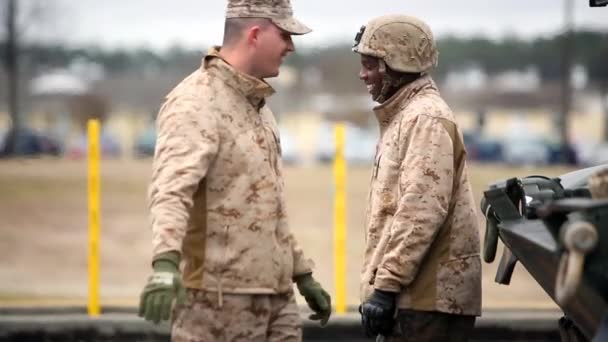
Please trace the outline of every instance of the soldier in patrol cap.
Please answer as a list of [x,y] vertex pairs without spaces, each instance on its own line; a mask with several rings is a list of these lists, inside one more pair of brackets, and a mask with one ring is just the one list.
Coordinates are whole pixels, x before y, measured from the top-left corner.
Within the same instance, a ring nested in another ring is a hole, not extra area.
[[359,309],[366,334],[391,341],[466,341],[473,330],[475,319],[481,312],[481,264],[477,214],[468,175],[462,135],[452,112],[441,96],[429,73],[437,65],[438,51],[430,28],[418,18],[402,15],[388,15],[373,19],[357,33],[353,50],[360,54],[361,66],[359,77],[365,84],[373,100],[379,103],[374,109],[381,131],[374,163],[365,223],[366,243],[361,280],[361,305]]
[[293,282],[314,312],[310,317],[325,326],[331,313],[330,296],[312,276],[313,264],[305,255],[288,228],[280,152],[280,138],[274,116],[266,104],[266,98],[275,92],[264,79],[278,75],[283,58],[294,50],[291,35],[309,33],[310,29],[294,18],[289,0],[230,0],[227,7],[223,46],[211,48],[202,61],[201,67],[186,78],[168,94],[157,118],[157,142],[149,191],[150,213],[153,236],[153,272],[141,295],[139,315],[157,323],[172,316],[171,341],[301,341],[301,321],[294,297]]

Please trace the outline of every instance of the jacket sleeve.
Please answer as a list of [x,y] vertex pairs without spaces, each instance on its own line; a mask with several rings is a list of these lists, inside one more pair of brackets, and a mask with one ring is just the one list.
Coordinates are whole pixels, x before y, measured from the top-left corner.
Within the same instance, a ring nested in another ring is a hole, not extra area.
[[177,251],[181,253],[182,241],[185,236],[189,217],[189,213],[193,205],[193,196],[202,180],[206,175],[209,167],[218,151],[219,145],[219,137],[216,119],[211,115],[204,115],[200,104],[197,99],[189,97],[177,97],[168,99],[162,107],[157,119],[157,139],[153,164],[152,180],[148,192],[151,225],[153,234],[153,256],[168,251]]
[[292,233],[290,233],[291,242],[292,250],[294,261],[294,266],[293,277],[305,274],[312,273],[314,267],[313,260],[306,258],[302,249],[299,245],[297,241]]
[[397,292],[406,287],[416,278],[420,265],[443,224],[448,212],[449,203],[451,199],[454,167],[452,142],[449,134],[438,119],[420,114],[407,129],[407,140],[399,143],[408,145],[399,173],[399,192],[400,196],[390,231],[390,235],[385,254],[378,268],[374,286],[378,289]]

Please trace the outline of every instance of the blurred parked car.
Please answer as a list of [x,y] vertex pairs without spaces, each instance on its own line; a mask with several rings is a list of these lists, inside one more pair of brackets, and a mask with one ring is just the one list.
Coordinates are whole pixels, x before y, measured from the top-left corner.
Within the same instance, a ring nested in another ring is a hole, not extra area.
[[578,140],[574,145],[576,152],[578,161],[580,165],[585,166],[590,166],[594,165],[593,162],[593,157],[597,145],[598,144],[588,140]]
[[[28,128],[21,128],[15,132],[11,131],[2,136],[0,144],[0,156],[26,156],[49,155],[57,156],[61,154],[62,150],[60,143],[54,139],[41,133]],[[14,148],[10,149],[6,144],[11,134],[16,134]]]
[[545,165],[549,164],[551,156],[551,152],[546,140],[539,136],[525,135],[519,136],[511,136],[506,138],[503,143],[503,147],[504,161],[509,165],[528,166]]
[[463,138],[468,157],[471,160],[487,162],[499,162],[503,160],[503,148],[502,144],[499,140],[477,134],[473,132],[463,132]]
[[[363,129],[351,124],[346,124],[345,144],[344,157],[349,164],[357,165],[368,164],[372,163],[374,158],[376,146],[378,138],[372,131]],[[334,124],[325,123],[321,126],[318,138],[318,143],[315,155],[317,160],[324,163],[333,161],[335,152]]]
[[1,131],[0,132],[0,151],[3,151],[4,149],[4,144],[6,133],[7,132]]
[[608,143],[597,143],[587,147],[586,153],[581,156],[581,163],[587,166],[593,166],[608,163]]
[[548,164],[557,164],[578,165],[579,161],[578,150],[572,144],[568,144],[566,150],[566,154],[565,158],[562,156],[563,152],[561,143],[556,140],[544,139],[545,143],[549,151],[549,157]]
[[[120,144],[117,139],[107,132],[103,130],[100,134],[100,152],[102,157],[107,158],[114,158],[120,156],[121,152]],[[69,145],[66,151],[66,155],[70,158],[77,159],[85,158],[87,156],[88,146],[88,139],[86,134],[82,134],[77,138],[75,142]]]
[[154,155],[156,140],[156,130],[154,126],[155,125],[151,125],[136,139],[134,149],[134,155],[137,157],[146,157]]

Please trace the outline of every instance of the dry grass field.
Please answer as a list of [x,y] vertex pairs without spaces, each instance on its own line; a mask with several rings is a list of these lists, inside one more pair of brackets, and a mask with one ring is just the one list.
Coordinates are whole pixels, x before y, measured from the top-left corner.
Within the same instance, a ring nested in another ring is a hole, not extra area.
[[[86,161],[74,161],[41,159],[0,161],[0,306],[27,305],[73,305],[86,303],[87,287],[87,224]],[[146,189],[150,173],[150,160],[137,161],[102,161],[102,230],[101,253],[101,285],[102,305],[135,305],[140,291],[150,271],[150,233],[147,216]],[[292,230],[307,253],[316,263],[316,276],[333,294],[333,240],[332,170],[330,165],[311,168],[287,168],[286,173],[287,194]],[[363,246],[363,229],[362,225],[369,175],[368,167],[349,168],[348,177],[347,299],[350,305],[358,305],[358,278]],[[522,266],[518,264],[511,286],[501,286],[493,282],[496,265],[484,265],[483,299],[485,308],[555,308],[554,304],[534,282]],[[540,169],[524,169],[472,164],[469,168],[476,197],[493,181],[512,176],[539,174],[555,176],[570,170],[562,168]]]

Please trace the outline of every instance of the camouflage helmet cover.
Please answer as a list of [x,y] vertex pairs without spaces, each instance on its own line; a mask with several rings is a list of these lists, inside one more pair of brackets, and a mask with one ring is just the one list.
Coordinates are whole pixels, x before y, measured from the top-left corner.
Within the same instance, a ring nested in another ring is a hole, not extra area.
[[399,15],[387,15],[375,18],[362,27],[355,39],[353,51],[362,54],[382,59],[392,69],[399,72],[418,73],[426,72],[437,65],[438,53],[433,35],[429,26],[419,19],[411,16]]

